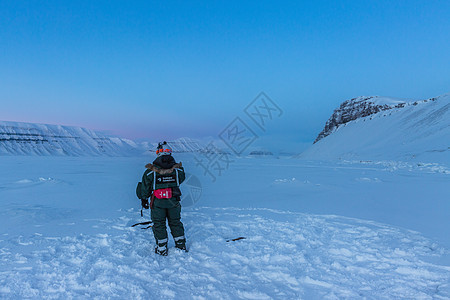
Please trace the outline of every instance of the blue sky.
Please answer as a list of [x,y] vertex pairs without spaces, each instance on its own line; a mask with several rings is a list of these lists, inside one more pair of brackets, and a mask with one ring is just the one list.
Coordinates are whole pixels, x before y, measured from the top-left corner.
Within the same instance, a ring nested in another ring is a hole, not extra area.
[[129,1],[0,1],[0,120],[6,120],[73,125],[109,131],[124,137],[152,139],[215,136],[263,90],[284,110],[283,116],[272,123],[264,136],[275,139],[281,143],[312,142],[335,107],[345,100],[361,95],[378,95],[417,99],[433,97],[450,91],[450,1],[417,1]]

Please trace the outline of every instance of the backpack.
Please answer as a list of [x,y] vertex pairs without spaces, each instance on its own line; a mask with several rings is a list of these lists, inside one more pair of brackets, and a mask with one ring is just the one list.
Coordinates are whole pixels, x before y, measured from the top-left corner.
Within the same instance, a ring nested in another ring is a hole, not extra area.
[[142,188],[142,182],[138,182],[136,189],[136,194],[139,199],[143,199],[141,188]]
[[176,168],[174,174],[160,174],[153,171],[153,194],[156,198],[161,199],[169,199],[175,197],[180,202],[181,192],[179,185],[178,171]]

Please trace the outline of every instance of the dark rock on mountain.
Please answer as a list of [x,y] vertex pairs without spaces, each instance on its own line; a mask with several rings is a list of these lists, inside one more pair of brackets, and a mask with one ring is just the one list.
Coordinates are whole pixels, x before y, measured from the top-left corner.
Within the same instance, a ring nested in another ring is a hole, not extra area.
[[397,101],[389,98],[385,98],[377,96],[361,96],[343,102],[333,113],[326,123],[324,128],[317,137],[314,142],[315,143],[327,136],[337,129],[340,126],[354,120],[375,114],[381,111],[389,110],[395,108],[400,108],[406,105],[406,101]]

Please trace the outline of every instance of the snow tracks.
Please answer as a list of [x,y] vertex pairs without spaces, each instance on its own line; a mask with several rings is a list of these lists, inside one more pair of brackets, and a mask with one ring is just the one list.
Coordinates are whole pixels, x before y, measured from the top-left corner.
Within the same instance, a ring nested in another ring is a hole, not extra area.
[[[450,267],[428,262],[438,260],[448,252],[417,233],[372,222],[333,216],[319,216],[262,209],[204,208],[185,209],[183,216],[190,253],[185,253],[175,250],[171,239],[168,257],[158,257],[153,252],[153,236],[151,231],[129,227],[135,221],[136,211],[123,211],[121,218],[106,220],[88,220],[102,232],[87,235],[48,237],[37,233],[28,237],[0,236],[0,299],[30,298],[89,298],[156,299],[160,298],[195,299],[312,299],[364,298],[389,299],[395,298],[449,299]],[[233,242],[225,241],[242,236],[247,238]]]

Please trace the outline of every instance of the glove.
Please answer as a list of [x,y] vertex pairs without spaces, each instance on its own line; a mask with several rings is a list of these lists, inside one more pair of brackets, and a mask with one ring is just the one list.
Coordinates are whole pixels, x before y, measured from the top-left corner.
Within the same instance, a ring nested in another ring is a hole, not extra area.
[[141,204],[144,209],[149,209],[149,204],[148,199],[141,199]]

